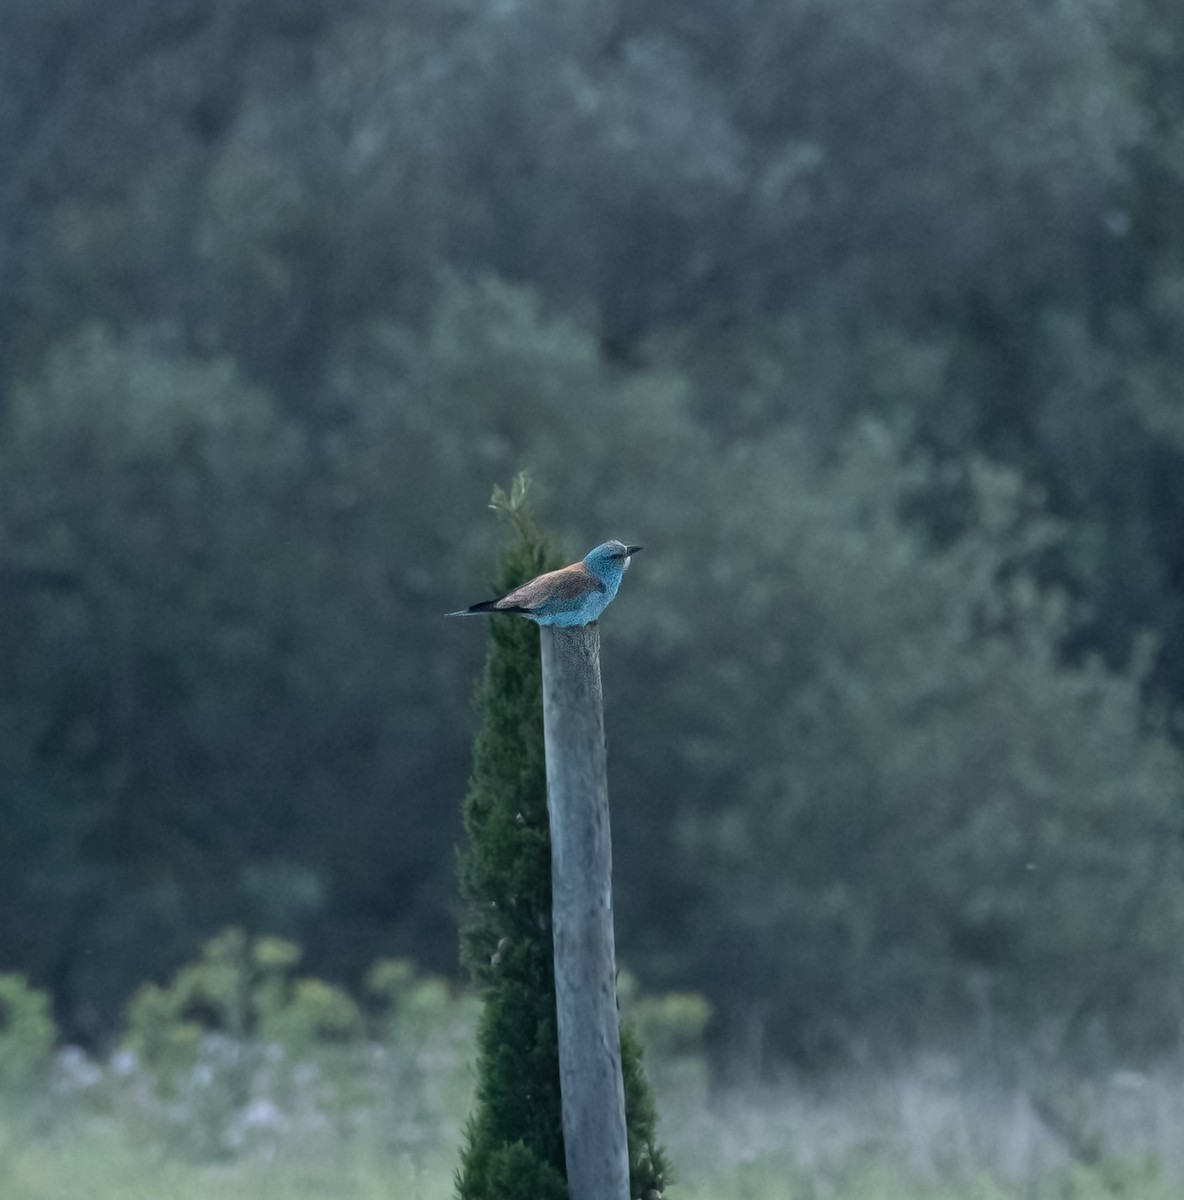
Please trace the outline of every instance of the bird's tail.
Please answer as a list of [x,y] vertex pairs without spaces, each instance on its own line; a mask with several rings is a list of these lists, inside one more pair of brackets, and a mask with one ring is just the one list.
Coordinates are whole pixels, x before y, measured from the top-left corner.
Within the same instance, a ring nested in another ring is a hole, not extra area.
[[495,611],[496,600],[490,600],[488,601],[480,602],[466,609],[444,614],[447,616],[477,615],[490,612]]

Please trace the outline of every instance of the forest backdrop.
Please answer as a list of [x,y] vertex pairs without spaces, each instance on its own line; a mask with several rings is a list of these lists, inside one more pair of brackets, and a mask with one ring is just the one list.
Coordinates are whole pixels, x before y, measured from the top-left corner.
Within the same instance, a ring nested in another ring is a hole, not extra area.
[[0,965],[51,989],[68,1037],[101,1040],[135,985],[167,974],[227,922],[301,941],[309,969],[351,982],[381,953],[456,969],[455,855],[483,630],[439,615],[484,597],[497,525],[485,508],[492,487],[529,468],[538,512],[575,556],[608,536],[646,544],[604,626],[620,953],[645,985],[705,992],[725,1044],[823,1057],[861,1041],[1000,1021],[1150,1050],[1178,1033],[1184,1007],[1184,313],[1184,9],[1172,0],[631,0],[6,0],[0,10]]

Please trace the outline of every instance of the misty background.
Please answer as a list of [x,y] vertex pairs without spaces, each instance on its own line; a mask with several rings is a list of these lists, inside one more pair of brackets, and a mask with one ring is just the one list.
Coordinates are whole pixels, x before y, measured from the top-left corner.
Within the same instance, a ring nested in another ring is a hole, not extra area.
[[101,1046],[139,983],[165,977],[227,923],[299,941],[309,969],[351,987],[380,954],[456,973],[456,857],[484,629],[440,614],[487,597],[498,537],[489,492],[527,468],[537,512],[575,558],[610,536],[646,545],[603,624],[619,956],[644,987],[704,993],[718,1048],[735,1057],[821,1062],[861,1045],[999,1028],[1148,1055],[1179,1037],[1184,1000],[1184,10],[1169,0],[695,0],[501,0],[5,0],[0,13],[0,965],[51,991],[65,1037]]

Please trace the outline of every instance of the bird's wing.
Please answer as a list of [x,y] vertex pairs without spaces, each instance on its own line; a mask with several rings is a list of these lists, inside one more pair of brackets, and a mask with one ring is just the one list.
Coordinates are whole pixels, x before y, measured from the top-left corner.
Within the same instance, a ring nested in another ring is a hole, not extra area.
[[499,609],[523,609],[532,611],[547,603],[560,603],[580,600],[592,591],[605,591],[605,586],[579,561],[574,564],[540,575],[512,591],[496,603],[495,607]]

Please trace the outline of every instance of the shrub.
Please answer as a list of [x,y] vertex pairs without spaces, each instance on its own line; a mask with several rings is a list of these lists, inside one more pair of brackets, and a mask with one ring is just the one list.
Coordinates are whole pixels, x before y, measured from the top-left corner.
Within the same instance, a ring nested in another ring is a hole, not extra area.
[[56,1034],[48,993],[31,987],[23,976],[16,974],[0,974],[0,1094],[17,1094],[23,1092],[47,1065]]

